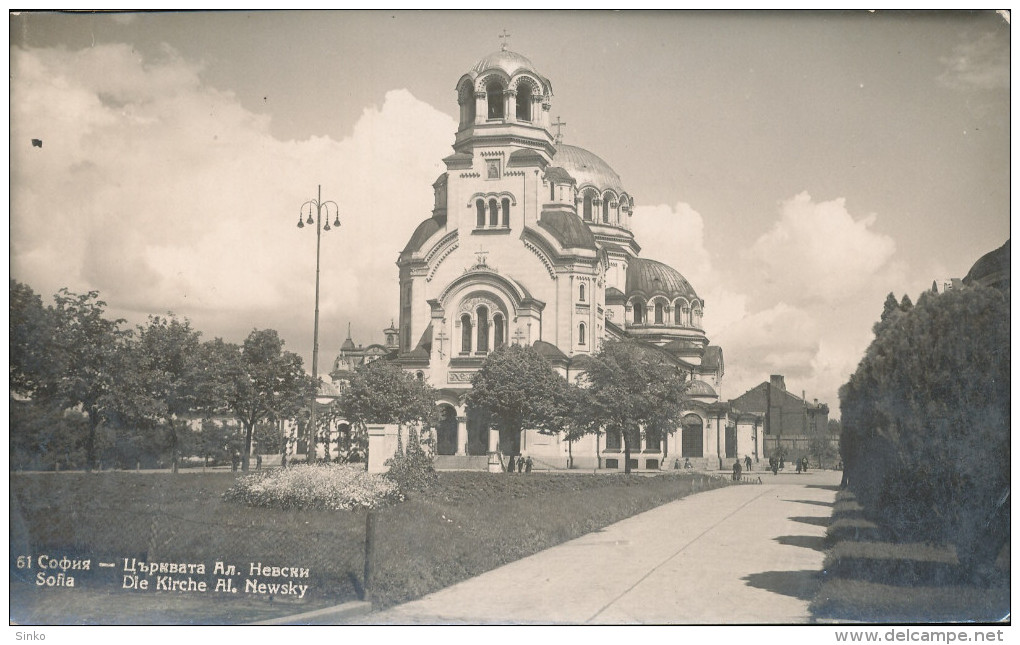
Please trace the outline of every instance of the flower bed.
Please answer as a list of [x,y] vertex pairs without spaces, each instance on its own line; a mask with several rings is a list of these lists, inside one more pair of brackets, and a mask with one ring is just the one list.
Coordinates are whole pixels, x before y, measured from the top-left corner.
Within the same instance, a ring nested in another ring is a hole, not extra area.
[[302,464],[283,469],[265,471],[241,477],[223,494],[224,499],[243,503],[251,506],[286,509],[308,509],[342,510],[360,508],[375,508],[403,500],[396,483],[380,475],[367,473],[361,465],[310,465]]

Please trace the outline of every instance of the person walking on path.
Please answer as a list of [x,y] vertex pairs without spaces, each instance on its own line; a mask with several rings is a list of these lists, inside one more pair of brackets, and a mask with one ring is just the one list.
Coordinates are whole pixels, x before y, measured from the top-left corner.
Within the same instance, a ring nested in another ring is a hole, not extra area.
[[532,470],[533,466],[533,461],[529,454],[526,460],[525,465],[525,472],[529,474]]
[[744,459],[745,465],[745,469],[748,473],[752,471],[752,461],[749,455],[746,455]]
[[508,462],[507,473],[511,473],[515,472],[516,465],[515,460],[515,456],[510,454]]
[[732,475],[733,481],[740,481],[741,477],[741,467],[739,459],[735,459],[732,469],[734,474]]
[[524,461],[523,457],[518,457],[517,466],[517,472],[519,473],[523,473],[524,467]]

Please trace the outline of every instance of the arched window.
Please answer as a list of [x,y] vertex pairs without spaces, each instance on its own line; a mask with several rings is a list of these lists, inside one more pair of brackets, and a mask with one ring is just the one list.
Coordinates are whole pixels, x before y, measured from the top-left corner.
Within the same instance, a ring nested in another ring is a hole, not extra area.
[[681,303],[677,302],[674,308],[674,324],[679,326],[683,324],[682,321],[682,312]]
[[488,352],[489,348],[488,341],[489,322],[488,317],[488,309],[484,306],[477,309],[478,328],[477,339],[477,352]]
[[476,103],[474,93],[471,91],[465,99],[466,108],[465,115],[466,113],[465,126],[474,123],[476,116]]
[[578,327],[578,345],[586,345],[586,327],[584,323],[580,323]]
[[586,192],[584,195],[583,206],[583,219],[586,221],[592,221],[592,195]]
[[579,288],[579,301],[581,302],[585,302],[585,285],[580,283]]
[[489,227],[496,227],[498,224],[498,219],[499,215],[498,210],[498,204],[495,198],[491,198],[488,203],[489,211]]
[[497,81],[493,81],[487,84],[486,89],[488,109],[488,119],[500,119],[504,118],[504,111],[503,86]]
[[516,101],[517,120],[531,122],[533,117],[531,113],[532,103],[532,91],[530,85],[523,83],[518,86]]
[[609,223],[609,202],[607,199],[603,199],[602,206],[602,219],[603,223]]
[[642,324],[644,321],[644,313],[643,306],[641,302],[636,302],[633,304],[634,320],[634,324]]
[[461,353],[470,353],[471,349],[472,331],[472,324],[470,316],[468,314],[464,314],[461,319],[462,335],[462,346]]
[[492,323],[493,325],[494,337],[493,348],[496,349],[505,344],[504,335],[504,319],[501,313],[494,314]]
[[661,301],[657,301],[655,305],[654,314],[655,324],[664,324],[664,307]]
[[482,199],[476,200],[477,218],[477,228],[483,228],[485,225],[485,205]]
[[510,199],[506,198],[503,198],[501,203],[502,207],[502,226],[505,228],[509,228]]

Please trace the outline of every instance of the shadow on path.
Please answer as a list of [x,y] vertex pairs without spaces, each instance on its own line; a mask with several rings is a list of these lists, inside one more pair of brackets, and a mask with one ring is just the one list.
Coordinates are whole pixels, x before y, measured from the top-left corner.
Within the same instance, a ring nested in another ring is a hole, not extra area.
[[827,485],[813,484],[809,484],[804,487],[809,488],[825,490],[834,491],[839,491],[840,487],[837,485]]
[[821,506],[828,508],[832,508],[834,503],[815,500],[784,500],[791,503],[799,503],[812,505]]
[[811,570],[799,570],[797,571],[773,571],[751,574],[742,578],[750,586],[806,601],[813,600],[821,584],[819,572]]
[[780,536],[775,539],[779,544],[806,548],[821,552],[825,551],[825,537],[819,536],[787,535],[789,536]]
[[790,520],[821,527],[828,527],[831,521],[831,517],[803,516],[790,516]]

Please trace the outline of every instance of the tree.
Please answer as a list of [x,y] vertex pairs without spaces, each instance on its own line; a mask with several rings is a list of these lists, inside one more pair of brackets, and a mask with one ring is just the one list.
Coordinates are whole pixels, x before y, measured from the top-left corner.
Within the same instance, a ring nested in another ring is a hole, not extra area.
[[845,469],[845,483],[878,521],[902,539],[945,539],[957,543],[959,560],[977,569],[993,560],[1009,533],[1010,310],[1008,293],[980,286],[939,294],[924,293],[912,308],[887,317],[854,374],[840,390],[842,431],[840,443]]
[[681,423],[689,385],[685,375],[669,355],[655,347],[633,341],[606,341],[595,355],[587,362],[582,381],[587,387],[588,395],[586,402],[588,409],[577,411],[587,419],[582,423],[586,433],[617,432],[622,436],[625,453],[626,472],[631,473],[630,458],[633,448],[638,444],[641,430],[672,433]]
[[[244,432],[244,441],[242,455],[242,470],[248,471],[254,429],[259,422],[276,420],[295,416],[299,408],[311,398],[314,386],[310,377],[304,372],[300,356],[283,349],[284,343],[275,330],[252,330],[240,348],[217,339],[204,345],[203,356],[210,371],[221,376],[211,380],[232,414],[241,422]],[[309,448],[314,451],[314,444]]]
[[466,398],[468,414],[482,419],[483,426],[498,429],[501,443],[511,454],[519,454],[520,434],[526,427],[548,433],[557,433],[563,428],[566,406],[566,382],[538,352],[530,347],[510,345],[498,348],[488,356],[472,380],[472,387]]
[[56,367],[52,358],[52,346],[54,335],[52,310],[44,307],[41,299],[29,286],[11,279],[9,297],[9,388],[11,393],[23,397],[31,397],[45,381],[54,379],[53,371]]
[[168,317],[150,316],[147,325],[140,326],[136,341],[131,343],[133,358],[129,366],[133,373],[123,375],[120,396],[124,401],[122,407],[133,411],[133,416],[144,426],[165,428],[170,457],[172,472],[178,472],[182,437],[187,431],[186,426],[188,419],[201,411],[211,411],[217,404],[217,383],[207,381],[222,377],[208,371],[200,353],[200,332],[192,329],[188,320],[181,321],[172,315]]
[[356,368],[347,386],[336,403],[338,417],[344,418],[351,424],[353,436],[350,450],[345,454],[341,451],[339,458],[346,461],[357,461],[367,457],[367,423],[407,425],[416,423],[425,426],[434,424],[437,416],[436,403],[436,393],[432,386],[416,378],[394,363],[382,359]]
[[36,394],[42,400],[61,409],[81,408],[88,418],[88,429],[85,443],[86,467],[90,471],[96,466],[96,449],[97,429],[101,423],[115,413],[116,379],[126,358],[126,342],[130,336],[130,331],[121,330],[122,319],[110,320],[105,317],[106,302],[98,299],[98,291],[91,291],[85,294],[73,294],[63,287],[54,298],[55,306],[52,311],[54,333],[48,350],[50,365],[45,371],[45,378],[33,386]]

